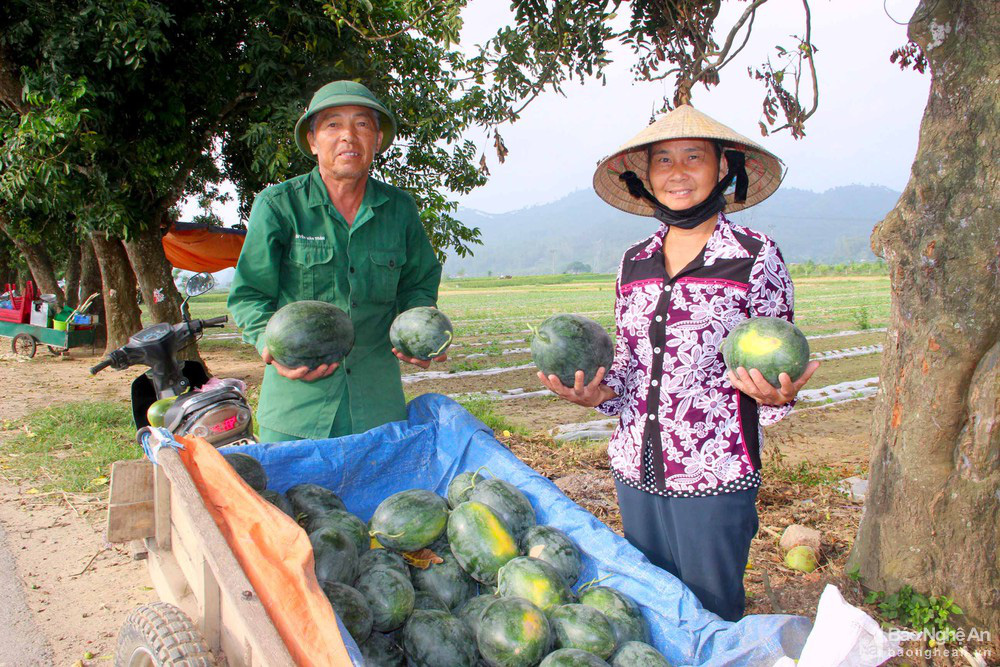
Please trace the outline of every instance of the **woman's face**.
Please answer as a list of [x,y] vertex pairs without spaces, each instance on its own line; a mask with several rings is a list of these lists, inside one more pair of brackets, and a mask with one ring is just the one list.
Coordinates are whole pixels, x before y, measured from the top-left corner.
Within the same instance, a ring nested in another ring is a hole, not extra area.
[[720,160],[712,143],[703,139],[675,139],[655,143],[650,149],[649,182],[653,194],[660,203],[673,210],[683,210],[703,203],[728,169],[724,156]]

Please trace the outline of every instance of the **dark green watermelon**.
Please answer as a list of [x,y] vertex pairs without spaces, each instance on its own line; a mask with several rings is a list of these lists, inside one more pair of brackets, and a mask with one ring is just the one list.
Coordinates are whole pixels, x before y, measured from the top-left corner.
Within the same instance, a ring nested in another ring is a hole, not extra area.
[[671,667],[666,658],[653,647],[646,643],[637,641],[629,641],[622,644],[613,655],[610,661],[611,667]]
[[405,667],[405,656],[401,647],[391,638],[387,635],[373,631],[367,640],[359,646],[364,662],[365,667]]
[[548,526],[539,525],[529,528],[520,541],[521,554],[542,560],[550,564],[561,574],[568,585],[573,586],[578,579],[582,566],[581,556],[577,547],[567,535],[558,529]]
[[274,491],[266,489],[258,493],[266,500],[277,507],[290,517],[295,518],[295,512],[290,502],[285,495]]
[[452,479],[447,488],[447,497],[450,507],[454,508],[461,503],[469,500],[469,496],[477,483],[484,479],[482,475],[477,471],[473,472],[464,472],[457,475]]
[[534,526],[536,522],[535,514],[529,500],[515,486],[503,480],[494,478],[484,480],[476,484],[469,497],[470,500],[480,502],[492,508],[507,525],[516,539],[520,539],[530,527]]
[[460,620],[448,612],[433,610],[415,610],[402,629],[402,646],[407,657],[414,667],[475,667],[478,659],[475,639],[466,625]]
[[414,605],[414,609],[431,610],[450,612],[449,606],[436,595],[427,591],[415,591]]
[[324,527],[310,534],[309,538],[313,548],[315,573],[320,583],[327,582],[339,582],[345,584],[351,584],[355,579],[358,572],[358,557],[356,547],[352,539],[336,528],[330,527]]
[[568,648],[564,648],[551,652],[539,665],[539,667],[609,667],[608,663],[591,653],[578,649]]
[[467,624],[475,635],[478,630],[479,620],[482,613],[488,605],[499,598],[492,594],[480,594],[465,601],[455,609],[454,614]]
[[270,318],[264,332],[264,344],[276,362],[288,368],[297,368],[303,366],[314,369],[321,365],[342,361],[352,349],[355,341],[355,333],[351,319],[344,311],[330,303],[309,300],[290,303],[281,308]]
[[359,571],[364,572],[370,569],[378,567],[383,567],[393,569],[409,577],[409,571],[406,562],[400,554],[384,548],[366,550],[359,558]]
[[492,602],[481,613],[476,634],[477,645],[484,660],[492,667],[533,667],[549,652],[552,638],[548,620],[543,612],[528,601],[520,598],[501,598]]
[[451,610],[477,593],[477,583],[462,569],[454,555],[449,551],[436,552],[443,561],[442,563],[431,563],[427,568],[423,569],[411,566],[411,579],[416,590],[427,591],[434,594],[444,602]]
[[615,635],[611,625],[601,612],[593,607],[581,604],[565,604],[553,610],[550,616],[556,647],[561,648],[574,648],[584,650],[606,659],[613,653],[616,645]]
[[360,592],[348,585],[336,582],[321,582],[321,587],[337,615],[355,642],[360,644],[368,638],[372,630],[373,622],[373,615],[364,597]]
[[373,614],[373,628],[380,632],[391,632],[402,626],[406,619],[413,610],[415,597],[414,589],[408,577],[396,570],[385,567],[381,567],[361,572],[354,583],[354,588],[364,596]]
[[748,371],[754,368],[760,371],[765,380],[776,388],[780,387],[779,375],[784,372],[794,381],[800,377],[808,364],[810,352],[808,341],[802,332],[793,324],[784,319],[772,317],[755,317],[742,322],[729,332],[722,344],[723,358],[728,369],[734,371],[741,366]]
[[434,542],[445,530],[448,518],[448,506],[446,500],[433,492],[421,489],[413,489],[391,495],[380,503],[372,516],[370,536],[374,537],[383,545],[396,551],[407,552],[419,550]]
[[545,320],[534,333],[530,347],[533,361],[544,375],[557,375],[564,386],[574,386],[576,370],[584,371],[585,383],[591,382],[600,366],[609,370],[614,357],[613,344],[609,335],[601,325],[586,317],[570,314],[553,315]]
[[390,328],[389,335],[392,346],[403,355],[424,360],[431,360],[445,353],[453,339],[453,327],[448,317],[438,309],[424,306],[412,308],[401,313],[395,318]]
[[342,532],[353,540],[359,557],[369,550],[370,541],[366,524],[353,514],[343,510],[333,509],[318,515],[310,516],[307,520],[305,530],[310,533],[325,527],[332,527]]
[[289,488],[285,493],[293,508],[296,518],[300,524],[304,524],[312,517],[320,515],[333,509],[347,511],[343,502],[334,492],[319,485],[308,483],[302,483]]
[[518,597],[525,598],[547,613],[556,607],[566,604],[572,598],[569,589],[559,572],[546,562],[528,557],[518,557],[511,560],[499,569],[497,592],[501,597]]
[[603,614],[611,623],[616,637],[616,641],[620,645],[628,641],[638,641],[648,643],[650,638],[648,625],[640,609],[631,598],[617,590],[606,586],[591,586],[579,592],[580,603],[594,607]]
[[473,501],[467,501],[457,506],[452,512],[448,520],[447,533],[452,553],[460,565],[468,574],[481,583],[494,584],[500,567],[518,555],[517,544],[508,527],[495,511],[485,504]]
[[259,493],[265,490],[268,483],[268,478],[262,466],[257,459],[246,454],[236,452],[232,453],[223,454],[223,457],[246,483],[252,488]]

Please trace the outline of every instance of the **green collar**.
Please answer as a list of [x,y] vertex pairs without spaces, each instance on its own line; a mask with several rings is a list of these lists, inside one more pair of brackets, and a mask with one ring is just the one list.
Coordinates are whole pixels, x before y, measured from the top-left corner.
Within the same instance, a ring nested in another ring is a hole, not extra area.
[[[310,207],[326,205],[336,212],[317,166],[310,173],[307,183],[307,202]],[[364,208],[374,208],[386,202],[389,198],[382,183],[369,175],[366,182],[365,192],[358,212],[359,218]]]

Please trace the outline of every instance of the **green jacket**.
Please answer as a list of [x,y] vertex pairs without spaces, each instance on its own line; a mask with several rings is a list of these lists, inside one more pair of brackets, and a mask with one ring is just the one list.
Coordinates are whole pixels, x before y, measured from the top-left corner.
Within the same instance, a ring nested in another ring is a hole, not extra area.
[[337,305],[351,316],[356,336],[354,348],[334,374],[312,383],[282,378],[272,366],[266,366],[257,415],[261,427],[309,439],[331,437],[333,421],[346,394],[355,434],[385,423],[406,418],[398,359],[392,354],[388,333],[395,314],[414,307],[436,305],[441,270],[412,197],[401,190],[369,177],[362,203],[351,227],[334,207],[317,169],[264,190],[257,196],[250,215],[248,230],[228,299],[228,307],[245,340],[263,351],[263,331],[275,310],[290,302],[317,299]]

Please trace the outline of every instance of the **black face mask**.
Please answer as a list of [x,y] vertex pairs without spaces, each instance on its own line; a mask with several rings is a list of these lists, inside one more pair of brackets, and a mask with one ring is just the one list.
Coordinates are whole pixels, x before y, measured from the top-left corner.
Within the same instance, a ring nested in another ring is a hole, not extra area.
[[725,150],[728,167],[727,174],[715,187],[703,202],[684,210],[673,210],[663,205],[647,189],[639,177],[631,170],[622,173],[618,176],[626,185],[630,194],[636,198],[643,198],[653,206],[655,218],[662,223],[684,229],[692,229],[721,212],[726,206],[725,191],[735,178],[734,203],[743,203],[746,199],[748,180],[745,168],[745,155],[742,151]]

